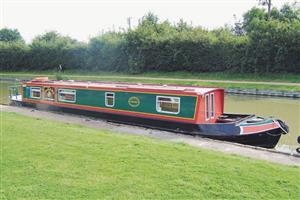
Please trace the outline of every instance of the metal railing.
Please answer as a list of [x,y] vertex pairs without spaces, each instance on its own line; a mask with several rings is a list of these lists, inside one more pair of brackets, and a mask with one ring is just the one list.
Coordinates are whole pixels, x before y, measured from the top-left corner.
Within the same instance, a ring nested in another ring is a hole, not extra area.
[[20,91],[20,85],[13,85],[15,86],[10,86],[8,87],[9,93],[9,97],[10,101],[13,97],[16,97],[20,95],[21,94]]

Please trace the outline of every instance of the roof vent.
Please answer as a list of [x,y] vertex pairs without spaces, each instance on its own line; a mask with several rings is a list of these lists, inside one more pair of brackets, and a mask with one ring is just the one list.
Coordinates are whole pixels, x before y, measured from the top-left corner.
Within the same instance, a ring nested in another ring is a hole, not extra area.
[[121,88],[128,88],[128,86],[122,85],[117,85],[114,87]]
[[192,92],[196,90],[192,88],[185,88],[184,91],[188,91]]

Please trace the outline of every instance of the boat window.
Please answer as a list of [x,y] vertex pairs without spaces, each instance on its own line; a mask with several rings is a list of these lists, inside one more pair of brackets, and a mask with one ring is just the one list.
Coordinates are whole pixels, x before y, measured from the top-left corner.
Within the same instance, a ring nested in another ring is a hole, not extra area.
[[156,101],[156,108],[157,112],[173,114],[178,114],[180,111],[180,98],[178,97],[171,97],[161,96],[157,96]]
[[43,99],[48,100],[54,100],[55,96],[55,89],[52,87],[44,87],[43,90]]
[[41,97],[41,88],[39,87],[31,87],[30,90],[30,94],[31,98],[33,98],[40,99]]
[[210,94],[210,99],[211,103],[210,101],[211,105],[211,111],[210,109],[211,113],[210,117],[213,118],[214,118],[215,112],[215,107],[214,94],[212,94],[214,93]]
[[71,103],[75,103],[76,101],[76,90],[68,89],[59,89],[58,92],[58,101]]
[[209,95],[207,95],[209,94],[205,95],[205,113],[206,119],[207,121],[210,117],[209,108]]
[[115,93],[107,92],[105,94],[105,106],[109,107],[113,107],[115,102]]

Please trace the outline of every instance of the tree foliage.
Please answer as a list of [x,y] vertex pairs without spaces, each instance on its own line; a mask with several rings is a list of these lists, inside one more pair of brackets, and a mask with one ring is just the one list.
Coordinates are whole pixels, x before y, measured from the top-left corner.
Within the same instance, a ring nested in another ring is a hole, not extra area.
[[63,36],[56,32],[48,32],[42,35],[40,35],[33,39],[32,43],[29,45],[31,50],[30,53],[31,61],[31,65],[32,69],[45,70],[55,69],[60,65],[67,69],[76,69],[81,68],[85,66],[85,59],[86,45],[75,40],[67,36]]
[[89,41],[87,50],[88,54],[87,59],[87,68],[94,70],[106,70],[119,71],[123,71],[127,69],[127,56],[125,53],[126,40],[125,39],[124,34],[120,33],[110,32],[103,35],[93,38]]
[[13,37],[3,36],[5,32],[18,33],[18,30],[0,30],[0,38],[7,38],[0,41],[0,66],[2,70],[18,70],[22,69],[41,70],[48,70],[55,69],[61,64],[64,68],[69,69],[103,70],[110,71],[124,71],[134,73],[138,73],[150,71],[182,71],[205,72],[227,71],[245,73],[263,73],[276,72],[281,73],[285,72],[300,73],[300,9],[295,4],[291,5],[286,4],[281,9],[273,8],[270,12],[270,17],[264,9],[254,7],[244,14],[243,19],[237,22],[233,28],[225,27],[209,31],[201,27],[193,27],[182,19],[176,24],[172,24],[168,21],[160,21],[158,17],[152,13],[147,14],[139,20],[139,24],[136,28],[121,32],[108,32],[90,39],[87,44],[79,42],[67,36],[63,36],[56,32],[49,32],[35,37],[29,45],[24,43],[22,37]]
[[24,42],[24,41],[21,35],[17,29],[13,29],[3,28],[4,29],[0,29],[0,42]]
[[23,43],[18,42],[10,43],[4,42],[0,42],[0,68],[1,70],[10,71],[24,70],[29,64],[28,62],[30,58],[28,56],[30,50],[28,46]]

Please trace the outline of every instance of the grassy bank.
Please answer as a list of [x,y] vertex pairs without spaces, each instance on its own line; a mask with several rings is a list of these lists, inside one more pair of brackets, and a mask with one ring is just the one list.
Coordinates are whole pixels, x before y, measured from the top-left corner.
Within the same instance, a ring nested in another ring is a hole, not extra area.
[[[64,75],[74,76],[78,75],[91,76],[121,76],[144,77],[167,78],[197,79],[224,80],[250,81],[276,82],[281,82],[300,83],[299,74],[289,74],[287,73],[283,74],[279,73],[259,74],[249,74],[245,73],[241,74],[225,72],[198,73],[186,72],[148,72],[140,74],[133,74],[118,72],[106,72],[100,71],[96,72],[78,71],[65,71]],[[56,72],[50,71],[34,71],[32,72],[0,72],[1,75],[14,76],[14,74],[27,76],[43,74],[48,75],[52,75]]]
[[236,199],[297,199],[299,195],[299,168],[278,165],[204,150],[194,148],[186,145],[170,143],[144,137],[113,134],[106,130],[101,131],[80,126],[26,117],[12,113],[1,113],[2,131],[1,139],[2,147],[1,170],[1,197],[9,199],[25,198],[30,199],[79,199],[94,199],[98,198],[121,199],[194,199],[208,198],[215,199],[219,198]]
[[[255,89],[266,90],[275,90],[296,91],[300,91],[300,87],[299,86],[279,84],[275,85],[269,84],[267,83],[270,82],[299,83],[300,81],[299,76],[292,74],[287,74],[283,75],[277,74],[261,75],[241,74],[219,73],[191,73],[187,72],[159,73],[147,73],[135,75],[122,73],[94,72],[67,71],[61,76],[65,79],[84,80],[107,81],[137,82],[146,83],[175,84],[189,85],[208,86],[227,88]],[[57,78],[53,72],[48,71],[44,72],[4,72],[0,73],[0,76],[9,78],[23,78],[27,79],[42,75],[47,76],[53,79]],[[249,83],[232,83],[216,82],[219,81],[225,81],[223,80],[240,81],[252,81]],[[268,84],[261,84],[255,83],[259,81],[261,82],[265,82]],[[202,82],[201,80],[211,80]],[[176,80],[169,80],[174,79]]]

